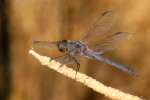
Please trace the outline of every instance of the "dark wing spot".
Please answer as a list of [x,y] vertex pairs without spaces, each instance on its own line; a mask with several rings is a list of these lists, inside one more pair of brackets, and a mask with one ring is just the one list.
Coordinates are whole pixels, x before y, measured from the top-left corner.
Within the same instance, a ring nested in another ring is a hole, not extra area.
[[109,10],[111,11],[106,11],[102,13],[102,16],[106,16],[105,15],[113,13],[113,11]]

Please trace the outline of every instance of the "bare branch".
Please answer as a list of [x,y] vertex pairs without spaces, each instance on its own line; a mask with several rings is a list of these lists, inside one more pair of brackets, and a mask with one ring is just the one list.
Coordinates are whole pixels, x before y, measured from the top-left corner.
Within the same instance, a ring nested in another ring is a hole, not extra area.
[[61,64],[59,62],[53,61],[55,60],[50,61],[51,58],[50,57],[42,56],[37,53],[33,50],[30,50],[29,53],[32,54],[35,58],[39,60],[42,65],[46,65],[47,67],[56,71],[72,79],[75,79],[75,81],[77,81],[92,89],[97,92],[102,94],[111,99],[116,100],[145,100],[143,99],[142,99],[137,96],[136,96],[126,93],[123,92],[114,88],[107,86],[96,80],[91,77],[88,76],[79,72],[77,73],[76,78],[76,80],[75,77],[76,71],[72,70],[74,69],[68,68],[68,67],[64,65],[65,66],[60,67]]

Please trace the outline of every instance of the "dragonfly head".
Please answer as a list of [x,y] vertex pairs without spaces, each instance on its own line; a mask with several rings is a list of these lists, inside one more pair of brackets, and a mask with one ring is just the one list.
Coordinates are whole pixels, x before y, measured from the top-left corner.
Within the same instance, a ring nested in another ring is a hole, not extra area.
[[67,46],[68,42],[68,40],[63,40],[58,43],[58,48],[60,52],[67,52],[68,48]]

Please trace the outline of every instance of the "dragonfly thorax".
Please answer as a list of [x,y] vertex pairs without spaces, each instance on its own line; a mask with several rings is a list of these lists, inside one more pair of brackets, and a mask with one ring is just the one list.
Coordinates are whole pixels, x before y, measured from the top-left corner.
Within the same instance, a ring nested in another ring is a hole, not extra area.
[[60,52],[69,53],[71,55],[76,55],[80,54],[80,55],[87,49],[86,45],[79,41],[67,40],[63,40],[58,43],[58,48]]

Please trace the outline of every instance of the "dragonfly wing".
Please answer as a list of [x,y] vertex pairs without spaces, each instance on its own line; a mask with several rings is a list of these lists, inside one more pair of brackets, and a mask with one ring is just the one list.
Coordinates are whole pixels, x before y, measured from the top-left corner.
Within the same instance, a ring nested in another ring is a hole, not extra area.
[[73,63],[73,61],[70,56],[69,57],[66,53],[66,55],[59,56],[54,58],[54,60],[55,60],[61,63],[62,64],[69,64]]
[[[59,62],[63,65],[63,64],[66,64],[67,65],[67,64],[73,64],[74,63],[74,64],[77,64],[77,62],[75,61],[75,59],[78,60],[78,57],[77,56],[76,57],[72,57],[67,54],[60,56],[54,58],[54,60],[55,60]],[[74,59],[74,58],[76,58]]]
[[102,14],[101,15],[91,27],[85,35],[81,40],[83,42],[90,46],[91,45],[96,43],[99,42],[108,35],[110,34],[109,32],[111,29],[113,25],[114,27],[115,22],[118,22],[116,21],[117,19],[117,14],[113,11],[109,11],[105,12]]
[[49,42],[47,41],[33,41],[33,48],[40,47],[45,48],[49,48],[58,49],[57,44],[58,46],[58,41]]
[[113,34],[112,34],[104,38],[103,37],[103,41],[102,39],[101,42],[91,46],[91,49],[95,51],[96,52],[105,52],[113,49],[118,47],[120,43],[124,40],[125,40],[125,38],[130,34],[126,32],[118,32]]

